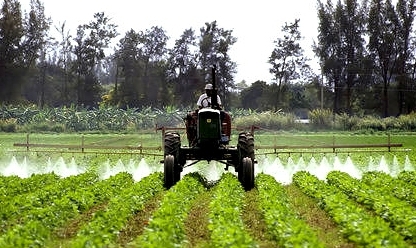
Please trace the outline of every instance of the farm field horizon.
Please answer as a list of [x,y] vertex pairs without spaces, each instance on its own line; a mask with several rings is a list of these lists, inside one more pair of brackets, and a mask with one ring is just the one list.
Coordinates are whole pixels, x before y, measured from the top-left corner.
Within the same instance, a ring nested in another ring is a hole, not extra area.
[[[301,133],[260,132],[255,134],[256,155],[255,176],[255,188],[245,192],[239,183],[232,167],[227,173],[221,163],[203,161],[184,169],[181,180],[167,191],[163,186],[163,151],[157,149],[161,144],[161,133],[150,132],[137,134],[34,134],[12,134],[0,133],[0,186],[4,219],[1,224],[0,243],[2,247],[98,247],[155,247],[163,241],[164,247],[283,247],[288,244],[318,247],[361,247],[365,246],[402,247],[413,247],[416,243],[416,238],[413,234],[416,229],[416,199],[415,164],[416,134],[411,133],[371,134],[335,133],[331,132]],[[384,147],[355,148],[347,149],[299,148],[291,151],[270,149],[270,146],[317,146],[351,144],[387,144],[403,144],[403,147],[392,147],[390,152]],[[30,147],[28,152],[26,147],[12,146],[16,143],[28,143],[33,144],[91,145],[83,153],[76,149]],[[120,146],[144,147],[141,154],[119,150],[113,148]],[[113,146],[112,149],[94,149],[103,146]],[[182,142],[186,141],[186,135],[182,135]]]

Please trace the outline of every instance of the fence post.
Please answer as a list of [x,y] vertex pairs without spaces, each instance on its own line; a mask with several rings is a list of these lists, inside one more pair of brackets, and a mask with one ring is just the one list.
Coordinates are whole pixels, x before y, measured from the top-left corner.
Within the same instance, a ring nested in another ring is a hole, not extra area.
[[164,126],[162,128],[162,148],[164,151],[165,141],[165,136],[166,130]]
[[82,139],[81,150],[83,154],[84,152],[84,141],[85,143],[84,139],[84,135],[82,135]]
[[390,153],[391,149],[391,140],[390,133],[388,133],[388,150]]
[[26,140],[26,146],[28,152],[29,150],[29,146],[30,148],[29,141],[29,133],[27,133]]

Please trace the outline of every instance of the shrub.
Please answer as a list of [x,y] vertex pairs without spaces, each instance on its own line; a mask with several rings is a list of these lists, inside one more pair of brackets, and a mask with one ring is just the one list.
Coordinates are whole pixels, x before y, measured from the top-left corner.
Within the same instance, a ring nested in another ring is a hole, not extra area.
[[386,126],[382,119],[378,117],[370,116],[365,116],[367,117],[360,118],[358,123],[357,124],[356,129],[359,130],[367,130],[382,131],[386,130]]
[[17,120],[13,118],[9,118],[11,119],[0,120],[0,131],[5,132],[16,132],[17,128]]
[[335,115],[335,119],[334,128],[338,130],[344,130],[348,131],[355,130],[358,123],[359,123],[360,119],[359,117],[355,116],[349,116],[348,114],[344,113],[343,114],[339,114]]
[[333,114],[331,110],[327,109],[316,109],[309,112],[309,117],[312,127],[319,129],[328,129],[332,127],[333,119]]
[[40,123],[34,123],[26,125],[23,128],[25,132],[41,132],[39,133],[46,132],[51,132],[60,133],[65,131],[65,126],[62,124],[58,124],[47,122],[42,122]]
[[257,113],[253,113],[248,116],[241,116],[233,120],[234,126],[241,128],[246,128],[252,126],[258,126],[263,128],[272,129],[282,129],[287,130],[294,129],[298,129],[300,124],[295,122],[296,117],[292,114],[287,114],[279,112],[266,111],[266,112]]
[[392,117],[388,117],[383,119],[383,122],[386,130],[408,130],[404,127],[403,123],[404,124],[400,118]]
[[397,118],[399,123],[400,123],[400,127],[402,130],[411,131],[416,131],[416,113],[414,112],[411,113],[407,115],[402,115]]

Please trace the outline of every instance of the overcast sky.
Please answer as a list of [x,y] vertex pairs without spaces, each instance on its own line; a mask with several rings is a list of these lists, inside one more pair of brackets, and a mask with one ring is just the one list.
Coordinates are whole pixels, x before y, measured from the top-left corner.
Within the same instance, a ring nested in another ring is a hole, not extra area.
[[[274,47],[273,41],[282,37],[281,28],[287,23],[293,23],[296,18],[300,19],[300,32],[304,38],[301,44],[307,56],[313,59],[310,63],[313,68],[317,68],[317,63],[311,51],[311,47],[317,35],[318,20],[317,19],[316,0],[259,0],[253,1],[211,0],[207,1],[193,0],[149,0],[145,1],[119,0],[41,0],[44,4],[46,16],[50,17],[56,26],[65,21],[70,32],[75,37],[76,26],[88,23],[94,19],[92,14],[103,11],[118,27],[119,36],[115,43],[129,30],[142,31],[149,29],[153,26],[161,26],[170,38],[171,44],[180,37],[185,29],[193,28],[198,36],[200,28],[207,22],[217,21],[219,27],[228,30],[233,30],[232,35],[238,39],[229,52],[231,59],[237,63],[237,73],[234,78],[236,83],[244,80],[250,84],[258,80],[271,82],[272,76],[269,72],[271,66],[267,61]],[[31,0],[20,0],[24,9]]]

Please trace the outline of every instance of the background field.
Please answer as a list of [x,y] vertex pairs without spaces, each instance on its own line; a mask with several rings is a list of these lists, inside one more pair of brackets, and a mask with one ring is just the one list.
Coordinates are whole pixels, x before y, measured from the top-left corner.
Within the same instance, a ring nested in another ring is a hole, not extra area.
[[[390,153],[387,148],[366,148],[358,149],[354,148],[346,149],[336,149],[334,154],[332,149],[315,149],[311,148],[307,149],[260,149],[256,150],[256,157],[261,158],[266,156],[272,158],[277,155],[285,161],[289,156],[296,160],[300,157],[307,159],[313,157],[319,161],[324,156],[331,156],[335,154],[344,160],[348,155],[357,165],[364,166],[368,163],[370,157],[374,157],[378,159],[383,155],[390,162],[395,155],[401,165],[405,163],[406,154],[412,165],[416,164],[416,133],[384,133],[380,132],[375,134],[356,134],[349,132],[321,132],[311,133],[269,132],[259,131],[255,133],[255,144],[256,148],[273,145],[280,146],[324,146],[352,144],[355,145],[387,144],[388,142],[403,145],[402,147],[392,148]],[[162,135],[161,131],[150,131],[136,134],[29,134],[29,143],[81,145],[83,141],[85,145],[124,146],[141,146],[152,149],[150,150],[143,149],[143,153],[154,154],[158,156],[151,156],[139,155],[139,157],[145,157],[150,160],[162,155]],[[13,146],[14,143],[27,143],[27,134],[19,133],[0,133],[0,160],[7,160],[14,156],[21,158],[28,155],[31,159],[39,159],[51,156],[79,157],[86,161],[90,157],[97,158],[97,154],[79,154],[80,150],[72,149],[30,148],[31,153],[26,153],[26,148]],[[110,154],[101,154],[100,157],[104,159],[108,158],[115,159],[111,152],[138,152],[136,151],[126,151],[85,149],[86,152],[109,152]],[[130,154],[124,155],[115,155],[119,158],[129,159],[138,154]],[[237,131],[233,133],[231,145],[236,145],[237,135]],[[185,133],[181,132],[182,145],[187,145],[186,137]],[[50,151],[62,151],[62,153],[55,153]],[[277,152],[276,155],[268,154]],[[95,164],[88,164],[89,167]],[[153,150],[159,147],[159,150]]]

